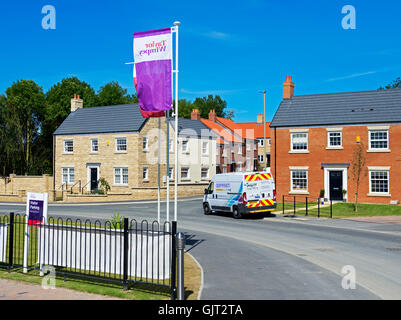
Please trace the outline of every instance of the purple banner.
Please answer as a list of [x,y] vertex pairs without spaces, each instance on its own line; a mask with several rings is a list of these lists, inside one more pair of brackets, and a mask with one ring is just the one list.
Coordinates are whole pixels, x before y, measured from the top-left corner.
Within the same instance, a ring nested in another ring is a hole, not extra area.
[[134,53],[136,77],[136,86],[140,109],[146,111],[162,111],[172,109],[172,36],[170,28],[134,33]]

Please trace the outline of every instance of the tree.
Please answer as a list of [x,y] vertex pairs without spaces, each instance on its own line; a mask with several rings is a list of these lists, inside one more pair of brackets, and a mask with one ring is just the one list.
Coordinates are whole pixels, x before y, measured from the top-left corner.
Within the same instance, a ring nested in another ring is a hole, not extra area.
[[208,97],[196,98],[193,103],[193,108],[199,109],[202,118],[208,118],[210,110],[214,109],[216,111],[216,115],[219,117],[225,117],[225,109],[227,106],[227,102],[224,100],[218,95],[215,96],[211,95],[206,96]]
[[127,90],[120,86],[117,81],[113,81],[102,86],[98,93],[98,106],[107,106],[123,104],[137,103],[137,99],[136,95],[128,95]]
[[9,144],[11,143],[15,149],[16,156],[13,160],[17,162],[16,168],[18,172],[27,174],[31,172],[33,162],[32,155],[32,148],[40,133],[42,128],[42,122],[45,116],[45,100],[43,91],[41,87],[31,80],[19,80],[10,87],[6,89],[6,98],[2,100],[6,107],[3,110],[3,116],[7,122],[7,132],[15,139],[12,141],[8,141],[8,151],[10,148]]
[[355,199],[354,208],[354,212],[358,212],[358,197],[359,191],[360,179],[362,175],[366,175],[365,164],[366,161],[365,156],[365,148],[363,143],[361,142],[360,142],[355,145],[353,153],[352,166],[352,170],[353,180],[355,181],[356,185]]
[[228,109],[225,113],[225,118],[233,120],[235,116],[235,111],[231,109],[229,111]]
[[379,89],[388,89],[397,88],[401,88],[401,78],[399,77],[397,78],[389,84],[385,86],[385,88],[380,87]]

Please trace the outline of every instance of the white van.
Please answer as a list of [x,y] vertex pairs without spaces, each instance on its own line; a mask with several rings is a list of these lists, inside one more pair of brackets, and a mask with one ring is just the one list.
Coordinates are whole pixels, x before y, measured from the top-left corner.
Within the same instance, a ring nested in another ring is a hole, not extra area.
[[269,168],[265,171],[261,172],[241,172],[217,174],[212,178],[210,183],[204,194],[203,205],[204,213],[207,215],[215,211],[233,212],[234,218],[240,218],[245,214],[250,214],[260,212],[276,211],[276,196],[274,180]]

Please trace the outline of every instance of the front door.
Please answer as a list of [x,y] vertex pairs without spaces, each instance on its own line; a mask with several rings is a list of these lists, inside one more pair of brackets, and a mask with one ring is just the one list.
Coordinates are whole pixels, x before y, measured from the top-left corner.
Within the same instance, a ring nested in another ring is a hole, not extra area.
[[330,199],[333,200],[343,200],[343,192],[342,194],[343,186],[343,172],[341,171],[330,171],[329,174],[329,185]]
[[90,168],[90,182],[91,190],[96,190],[98,187],[98,178],[97,180],[98,174],[98,168]]

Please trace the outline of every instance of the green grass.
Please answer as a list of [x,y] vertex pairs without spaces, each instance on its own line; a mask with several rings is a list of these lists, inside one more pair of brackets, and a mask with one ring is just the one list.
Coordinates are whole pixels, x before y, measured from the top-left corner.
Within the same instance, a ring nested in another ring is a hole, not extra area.
[[401,206],[397,205],[375,204],[363,204],[365,203],[358,204],[358,212],[354,212],[354,203],[337,203],[333,205],[333,218],[357,217],[384,216],[390,216],[401,215]]

